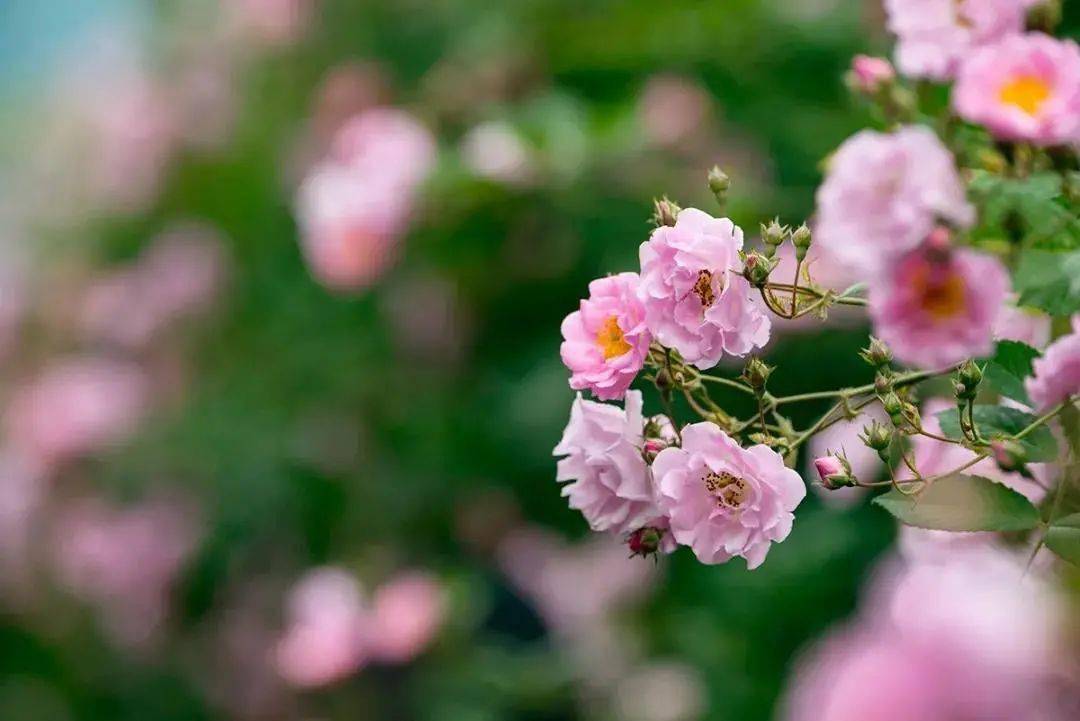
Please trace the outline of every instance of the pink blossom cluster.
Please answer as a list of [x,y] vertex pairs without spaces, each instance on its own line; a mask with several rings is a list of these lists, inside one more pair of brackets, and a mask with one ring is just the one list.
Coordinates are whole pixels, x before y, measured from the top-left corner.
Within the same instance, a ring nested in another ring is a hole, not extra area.
[[293,687],[310,688],[332,684],[352,675],[369,663],[402,664],[410,662],[430,644],[443,622],[446,610],[445,592],[438,580],[423,571],[403,571],[377,588],[372,599],[367,600],[356,577],[340,567],[322,567],[310,571],[289,591],[286,610],[286,626],[274,650],[274,662],[280,676]]
[[1062,700],[1047,692],[1067,655],[1063,644],[1066,609],[1037,570],[1025,571],[1024,559],[983,539],[941,553],[886,562],[865,597],[862,610],[855,620],[835,632],[804,654],[786,697],[782,718],[792,721],[854,721],[864,719],[886,721],[970,719],[974,721],[1005,719],[1060,721],[1071,717]]
[[334,290],[358,290],[367,287],[381,276],[397,257],[401,238],[407,228],[414,209],[418,187],[431,170],[435,157],[435,141],[423,125],[405,111],[387,107],[363,110],[339,128],[328,155],[311,169],[297,192],[296,210],[303,252],[312,273],[321,283]]

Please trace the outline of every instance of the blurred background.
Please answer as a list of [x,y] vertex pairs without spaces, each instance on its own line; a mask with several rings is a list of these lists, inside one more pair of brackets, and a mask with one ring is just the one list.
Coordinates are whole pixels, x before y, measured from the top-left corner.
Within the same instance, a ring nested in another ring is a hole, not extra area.
[[[800,654],[857,608],[863,584],[893,551],[894,523],[857,497],[838,504],[808,497],[791,536],[752,574],[740,563],[707,568],[682,551],[653,564],[593,534],[559,494],[552,454],[573,398],[558,354],[560,322],[598,275],[635,268],[655,195],[714,211],[704,173],[718,163],[734,178],[729,214],[751,234],[769,217],[796,224],[811,214],[822,158],[869,119],[841,82],[853,53],[889,51],[878,0],[503,0],[4,0],[0,13],[0,715],[4,721],[185,721],[219,719],[621,719],[633,721],[776,718]],[[777,394],[872,381],[854,351],[865,343],[866,328],[843,316],[828,324],[781,327],[769,351]],[[1066,4],[1066,29],[1080,27],[1076,3]],[[804,424],[823,409],[808,405],[794,421]],[[363,201],[339,202],[359,186]]]

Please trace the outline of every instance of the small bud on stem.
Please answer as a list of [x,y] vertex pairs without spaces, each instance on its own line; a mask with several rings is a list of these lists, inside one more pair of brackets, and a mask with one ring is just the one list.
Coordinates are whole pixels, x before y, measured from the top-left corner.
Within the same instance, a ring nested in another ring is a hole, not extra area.
[[672,227],[676,224],[677,217],[681,210],[679,206],[665,196],[665,197],[654,201],[654,213],[652,219],[653,224],[657,227],[661,227],[665,226]]
[[713,167],[708,174],[708,184],[718,203],[722,208],[726,205],[728,192],[730,188],[730,177],[720,169],[718,165]]

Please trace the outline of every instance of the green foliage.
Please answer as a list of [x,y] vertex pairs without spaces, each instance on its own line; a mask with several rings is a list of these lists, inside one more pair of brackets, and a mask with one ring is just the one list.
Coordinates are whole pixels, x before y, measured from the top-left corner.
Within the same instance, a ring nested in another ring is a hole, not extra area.
[[1025,246],[1033,249],[1068,251],[1080,248],[1080,222],[1075,205],[1068,201],[1062,187],[1062,176],[1051,172],[1037,173],[1025,178],[1012,178],[978,171],[969,186],[973,198],[981,208],[980,228],[976,235],[1007,238],[1021,242]]
[[[981,436],[988,441],[1012,437],[1035,421],[1035,417],[1018,409],[992,405],[976,405],[973,412],[976,425]],[[1058,459],[1058,448],[1052,432],[1043,424],[1028,433],[1019,441],[1029,462],[1050,462]],[[961,431],[957,409],[953,408],[938,414],[943,433],[950,438],[962,439],[963,435]]]
[[916,496],[908,496],[895,489],[874,499],[874,503],[886,510],[904,524],[921,528],[959,532],[992,531],[1024,531],[1036,527],[1040,521],[1037,509],[1022,495],[1003,485],[979,476],[959,474],[935,480]]
[[994,356],[986,363],[984,370],[984,380],[1003,396],[1016,400],[1027,405],[1031,405],[1022,381],[1032,374],[1032,361],[1040,355],[1038,351],[1025,344],[1015,341],[1008,340],[997,343]]
[[1080,567],[1080,512],[1053,521],[1047,529],[1045,539],[1045,545],[1062,558]]
[[1057,252],[1042,250],[1027,250],[1023,254],[1014,277],[1014,287],[1020,294],[1019,303],[1039,308],[1053,315],[1068,316],[1080,310],[1080,250],[1069,252]]

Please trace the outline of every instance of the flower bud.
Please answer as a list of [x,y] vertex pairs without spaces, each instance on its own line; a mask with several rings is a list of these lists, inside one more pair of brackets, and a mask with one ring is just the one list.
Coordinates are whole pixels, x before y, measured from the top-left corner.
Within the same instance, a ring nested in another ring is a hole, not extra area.
[[869,364],[875,368],[883,368],[889,365],[893,359],[893,355],[891,349],[883,341],[871,335],[869,346],[860,351],[860,356]]
[[768,378],[775,369],[754,356],[746,365],[743,372],[742,377],[754,390],[758,395],[763,394]]
[[902,417],[903,409],[903,402],[895,392],[890,391],[881,398],[882,405],[884,410],[891,418]]
[[716,198],[718,203],[722,206],[726,204],[728,192],[730,188],[730,177],[720,169],[718,165],[713,167],[708,174],[708,184],[710,189]]
[[678,215],[681,211],[680,207],[665,196],[658,200],[654,200],[654,212],[652,220],[653,224],[657,227],[668,226],[674,226]]
[[845,77],[845,83],[852,92],[869,96],[877,95],[882,88],[893,83],[896,78],[896,73],[890,62],[885,58],[862,55],[857,55],[853,58],[851,66]]
[[800,261],[805,259],[806,254],[812,242],[812,234],[805,222],[792,232],[791,237],[796,253],[796,259]]
[[1029,475],[1026,467],[1027,455],[1025,450],[1021,444],[1015,441],[1007,440],[997,440],[991,443],[991,453],[998,466],[1005,472],[1019,472],[1025,475]]
[[768,257],[756,251],[752,251],[745,255],[744,264],[743,275],[753,287],[759,288],[764,286],[768,279],[771,272],[777,263],[777,260]]
[[871,421],[870,425],[864,427],[860,438],[866,446],[876,451],[883,461],[887,461],[886,453],[891,443],[892,435],[889,429],[875,419]]
[[974,361],[968,360],[963,363],[957,370],[954,385],[954,389],[958,400],[973,400],[976,396],[978,391],[978,387],[982,380],[983,375],[982,370]]
[[857,480],[853,477],[850,464],[843,454],[831,454],[814,459],[814,464],[820,478],[823,487],[832,490],[843,487],[857,485]]
[[670,391],[670,389],[674,387],[674,382],[670,374],[666,368],[661,368],[656,374],[654,383],[658,390],[662,392]]
[[893,374],[887,369],[881,369],[875,376],[874,385],[875,393],[879,396],[884,396],[893,390]]
[[654,554],[659,550],[665,531],[664,529],[648,526],[630,533],[626,540],[628,546],[631,552],[631,557],[638,556],[646,557]]
[[777,247],[782,244],[787,236],[789,231],[787,227],[780,224],[778,219],[774,218],[768,225],[761,223],[761,236],[766,250],[764,250],[766,257],[771,258],[775,255]]

